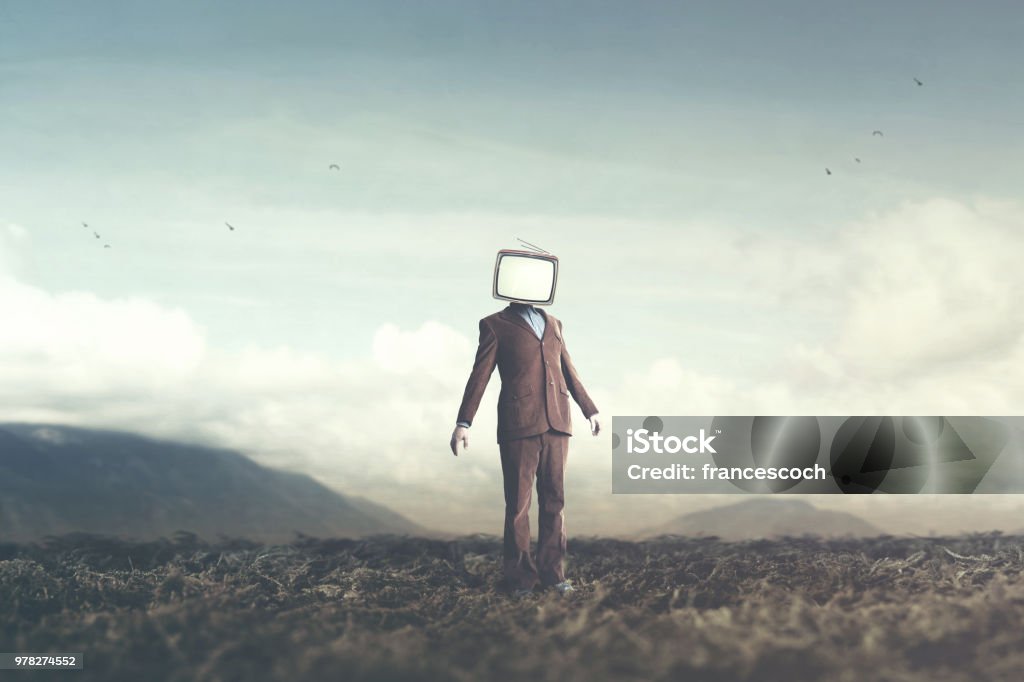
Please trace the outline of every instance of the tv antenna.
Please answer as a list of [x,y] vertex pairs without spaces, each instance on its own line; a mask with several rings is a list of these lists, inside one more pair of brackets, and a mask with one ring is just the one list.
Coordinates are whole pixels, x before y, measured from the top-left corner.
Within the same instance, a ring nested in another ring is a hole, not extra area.
[[517,240],[523,245],[533,251],[550,255],[550,252],[538,246],[520,238],[516,237]]

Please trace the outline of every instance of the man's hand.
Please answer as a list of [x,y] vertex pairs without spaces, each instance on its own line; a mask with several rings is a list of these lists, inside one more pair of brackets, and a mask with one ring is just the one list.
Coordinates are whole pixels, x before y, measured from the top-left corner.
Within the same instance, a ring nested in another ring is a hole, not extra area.
[[589,421],[592,433],[593,436],[597,436],[600,432],[601,426],[599,416],[598,414],[593,414],[589,419]]
[[464,449],[468,449],[469,445],[468,436],[468,428],[463,426],[456,426],[451,437],[450,445],[453,455],[458,456],[458,446],[461,441]]

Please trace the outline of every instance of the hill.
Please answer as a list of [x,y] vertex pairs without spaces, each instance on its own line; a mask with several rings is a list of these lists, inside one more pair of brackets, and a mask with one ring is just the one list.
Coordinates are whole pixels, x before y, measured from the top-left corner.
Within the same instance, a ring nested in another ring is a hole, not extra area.
[[649,536],[668,534],[691,536],[715,536],[730,540],[739,540],[811,535],[822,537],[866,537],[884,535],[882,530],[855,515],[843,512],[819,509],[804,500],[756,498],[714,508],[688,513],[650,530],[642,535]]
[[358,497],[339,494],[305,475],[265,468],[238,452],[152,439],[128,433],[34,424],[0,424],[0,540],[24,541],[73,531],[148,540],[184,530],[212,540],[219,536],[244,537],[268,542],[293,540],[296,532],[314,536],[351,537],[382,533],[423,534],[424,529],[386,508]]

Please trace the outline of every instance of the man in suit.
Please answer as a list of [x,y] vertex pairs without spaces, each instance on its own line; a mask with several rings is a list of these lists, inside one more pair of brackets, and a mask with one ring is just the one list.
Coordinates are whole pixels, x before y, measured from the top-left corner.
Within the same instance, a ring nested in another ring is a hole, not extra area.
[[[515,301],[506,308],[479,321],[479,343],[473,368],[467,383],[450,444],[453,454],[458,455],[459,444],[468,448],[468,432],[492,372],[497,366],[501,380],[497,432],[504,483],[505,507],[503,566],[506,585],[519,597],[529,593],[539,584],[556,588],[563,596],[574,591],[564,575],[563,560],[567,549],[564,522],[564,476],[571,426],[569,396],[579,405],[595,436],[600,432],[598,410],[586,392],[565,346],[561,322],[539,308]],[[539,510],[537,561],[531,553],[529,513],[535,477]]]

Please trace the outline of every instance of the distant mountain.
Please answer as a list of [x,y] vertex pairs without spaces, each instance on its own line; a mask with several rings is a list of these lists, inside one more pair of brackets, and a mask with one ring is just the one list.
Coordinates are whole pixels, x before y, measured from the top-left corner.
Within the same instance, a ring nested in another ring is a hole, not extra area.
[[757,539],[787,536],[811,535],[825,537],[841,536],[866,537],[886,534],[882,530],[853,514],[820,509],[802,500],[757,498],[742,501],[732,504],[686,514],[650,530],[642,535],[651,536],[663,534],[716,536],[729,540]]
[[424,534],[424,529],[391,510],[361,498],[338,494],[306,475],[267,468],[234,451],[163,441],[126,433],[36,424],[1,424],[0,429],[0,540],[29,541],[47,535],[78,531],[145,539],[170,535],[181,529],[211,540],[221,535],[272,542],[292,540],[297,532],[322,537],[353,537],[379,533]]

